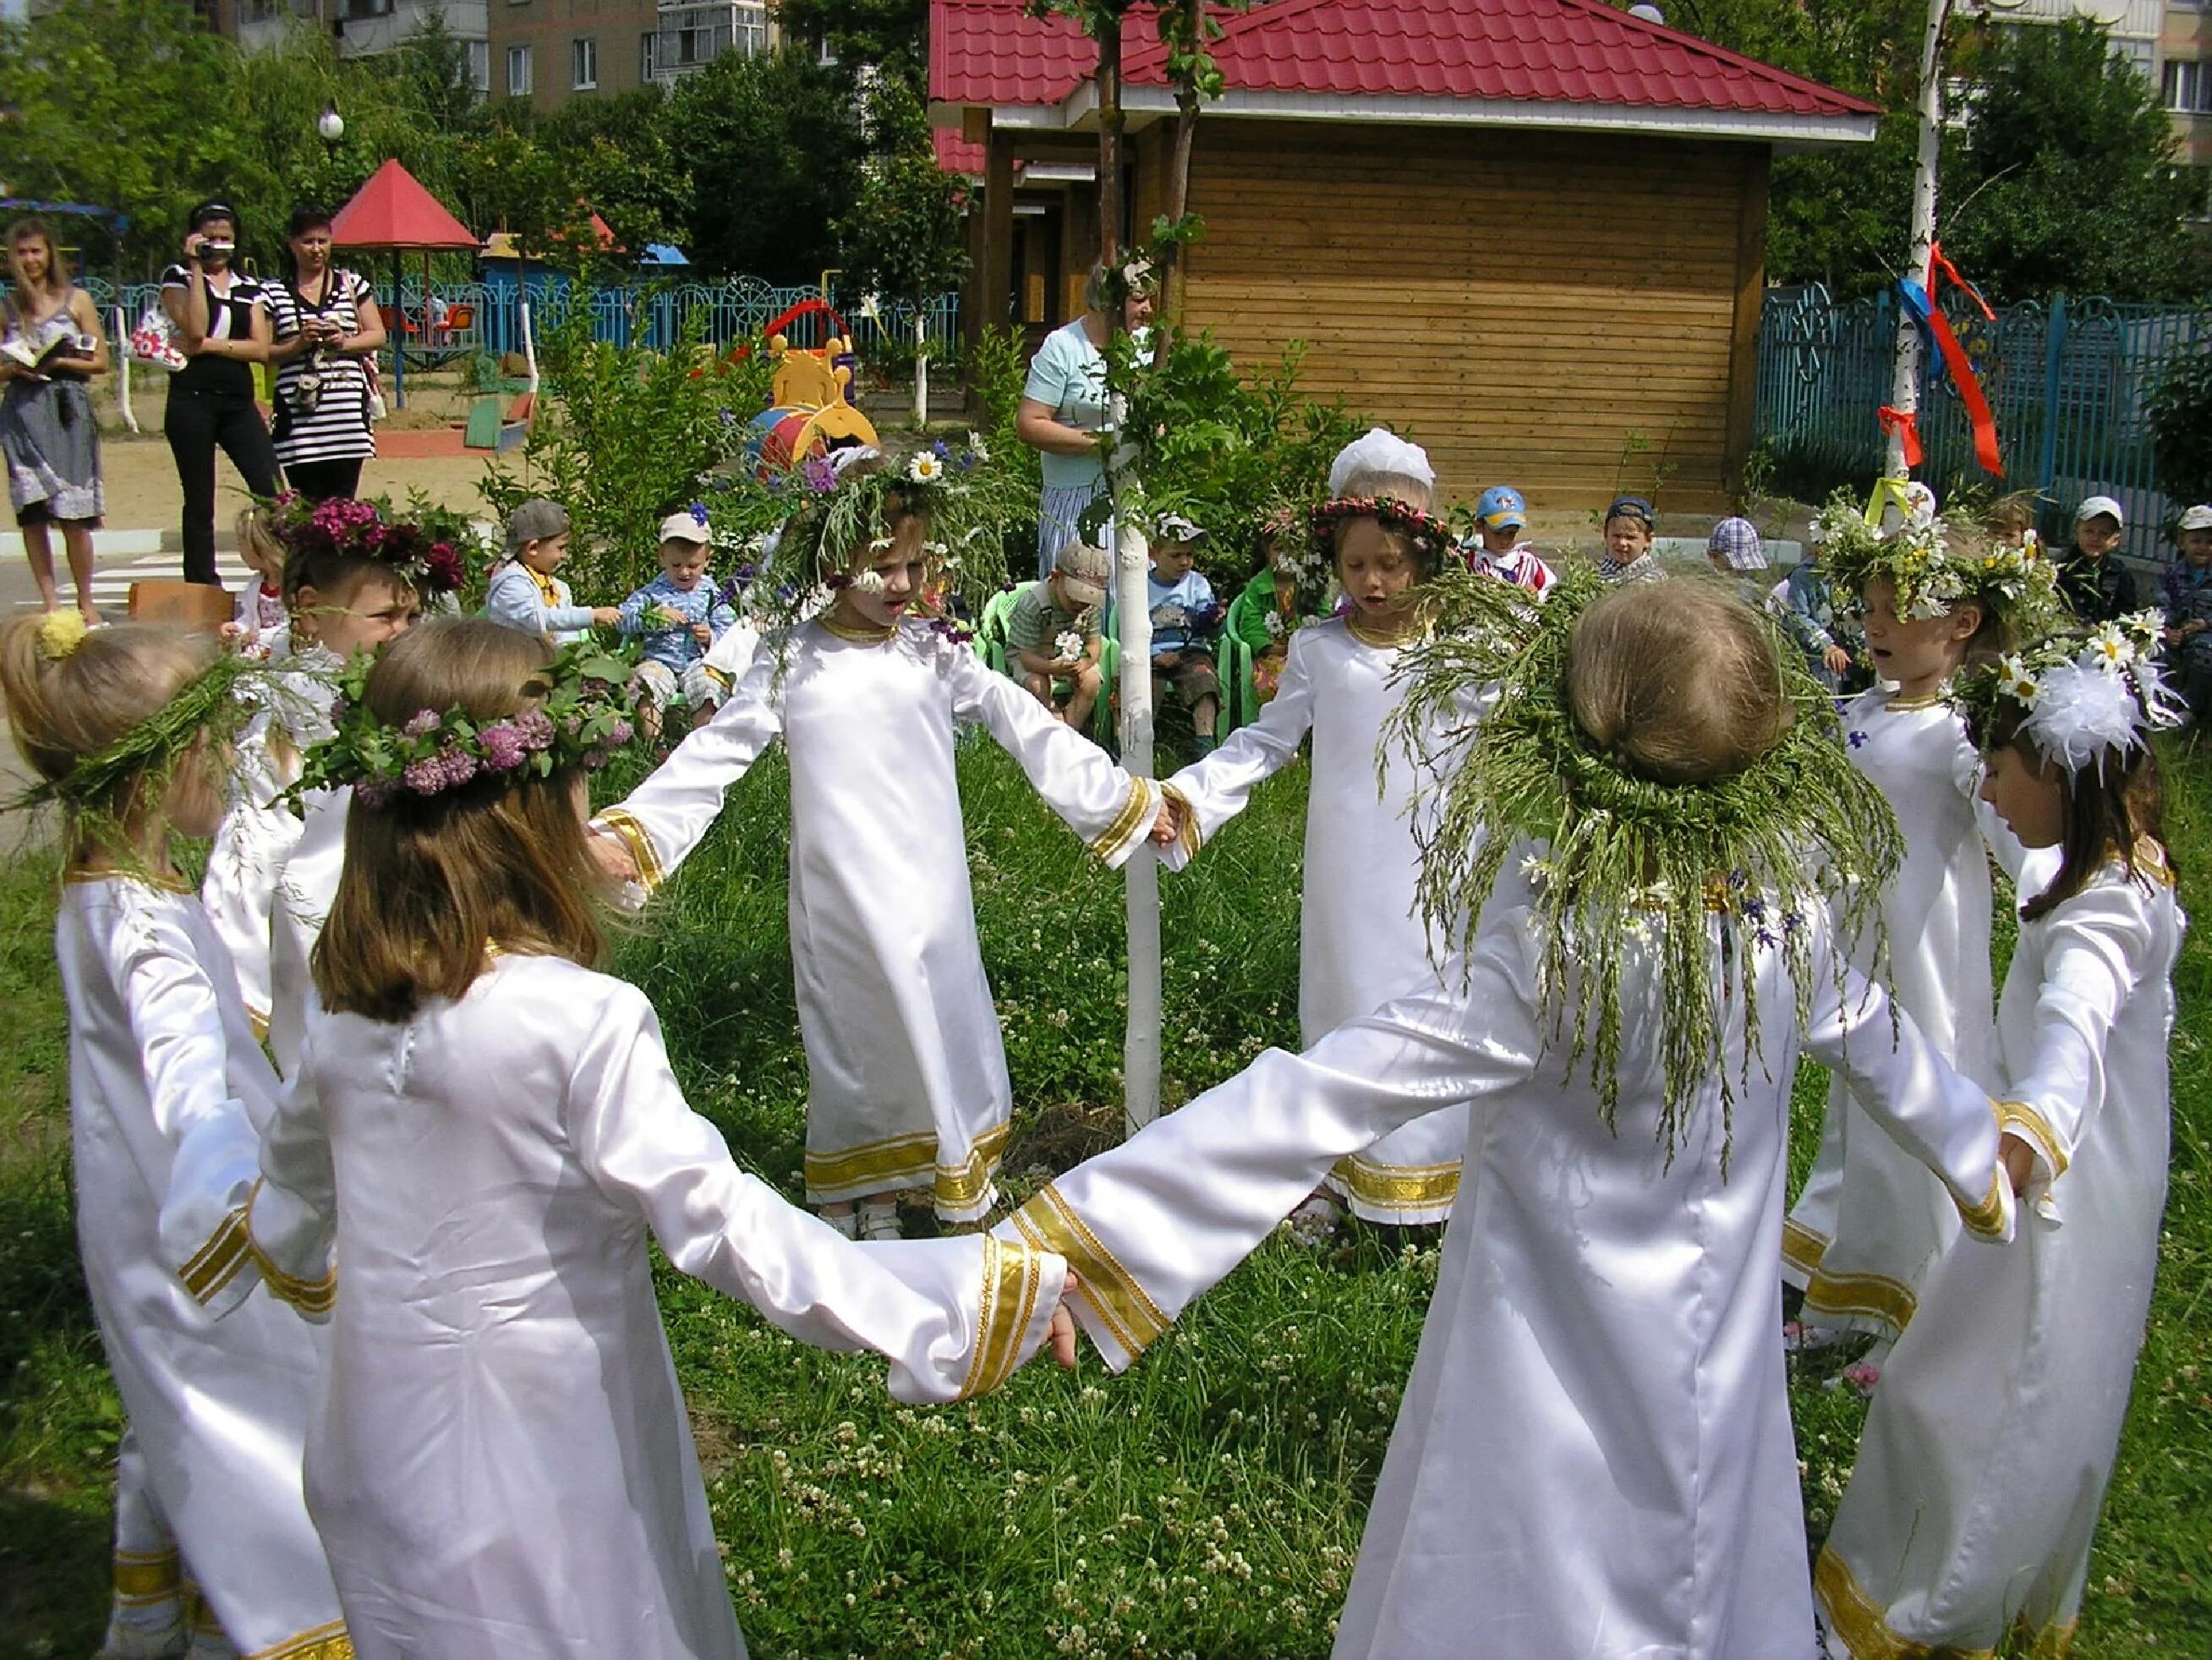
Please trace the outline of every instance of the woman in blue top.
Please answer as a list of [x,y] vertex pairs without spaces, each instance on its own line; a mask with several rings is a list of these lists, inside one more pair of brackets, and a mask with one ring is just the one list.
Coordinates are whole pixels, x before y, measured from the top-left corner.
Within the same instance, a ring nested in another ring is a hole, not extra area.
[[1060,546],[1081,538],[1078,524],[1085,509],[1106,489],[1097,435],[1112,427],[1103,350],[1118,325],[1142,342],[1155,300],[1142,268],[1132,269],[1133,283],[1117,323],[1105,295],[1109,266],[1095,265],[1085,281],[1084,314],[1048,335],[1032,362],[1016,420],[1017,437],[1041,453],[1042,471],[1037,543],[1040,581],[1048,579]]

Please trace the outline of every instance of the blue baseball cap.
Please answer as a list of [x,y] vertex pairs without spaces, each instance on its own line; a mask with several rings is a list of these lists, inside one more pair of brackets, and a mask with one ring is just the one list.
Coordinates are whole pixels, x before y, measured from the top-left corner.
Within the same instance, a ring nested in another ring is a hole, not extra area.
[[1509,486],[1495,485],[1486,490],[1477,504],[1476,515],[1478,522],[1485,527],[1494,530],[1524,528],[1527,522],[1525,502],[1520,492]]

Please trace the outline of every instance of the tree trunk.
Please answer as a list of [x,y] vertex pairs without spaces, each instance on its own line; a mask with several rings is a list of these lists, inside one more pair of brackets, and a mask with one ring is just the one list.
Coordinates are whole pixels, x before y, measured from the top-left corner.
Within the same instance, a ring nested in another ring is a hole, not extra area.
[[[1150,847],[1140,848],[1126,866],[1127,968],[1127,1017],[1125,1032],[1125,1119],[1131,1134],[1158,1116],[1163,1004],[1158,865]],[[1132,775],[1150,777],[1153,773],[1153,717],[1150,668],[1152,633],[1148,605],[1149,551],[1144,527],[1122,522],[1117,514],[1113,541],[1120,662],[1117,684],[1121,702],[1120,732],[1122,764]]]
[[[1177,116],[1172,150],[1164,216],[1171,225],[1179,223],[1188,212],[1189,180],[1200,100],[1196,85],[1179,86],[1176,97]],[[1171,241],[1161,252],[1156,311],[1164,322],[1181,316],[1182,246]],[[1203,40],[1205,0],[1182,0],[1189,38],[1194,46]],[[1157,329],[1153,358],[1156,365],[1165,363],[1170,343],[1169,330]]]
[[[1937,179],[1942,119],[1942,39],[1950,0],[1929,0],[1920,64],[1921,79],[1917,104],[1918,136],[1911,212],[1908,277],[1925,283],[1936,228]],[[1907,415],[1917,412],[1921,359],[1920,331],[1908,311],[1900,306],[1891,407]],[[1893,477],[1906,474],[1902,429],[1889,433],[1886,448],[1886,471]]]
[[1118,9],[1103,23],[1098,40],[1099,59],[1096,79],[1099,112],[1098,188],[1100,215],[1099,262],[1110,267],[1117,264],[1122,252],[1121,229],[1124,215],[1122,192],[1122,143],[1126,119],[1121,102],[1121,15]]

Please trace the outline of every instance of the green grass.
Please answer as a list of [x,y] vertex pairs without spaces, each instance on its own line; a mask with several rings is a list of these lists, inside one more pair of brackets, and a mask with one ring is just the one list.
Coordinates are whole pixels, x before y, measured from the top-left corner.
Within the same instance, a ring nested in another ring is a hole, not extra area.
[[[1123,1377],[1030,1367],[991,1400],[950,1410],[906,1410],[885,1401],[879,1364],[804,1349],[742,1309],[664,1271],[661,1304],[688,1395],[738,1611],[758,1656],[1324,1656],[1437,1269],[1434,1247],[1401,1250],[1369,1231],[1322,1255],[1271,1243]],[[62,1025],[50,954],[51,866],[0,872],[0,988],[15,1031],[0,1072],[0,1657],[89,1653],[104,1608],[105,1516],[117,1419],[76,1268],[67,1200]],[[2203,1288],[2212,1275],[2211,946],[2192,937],[2179,976],[2173,1178],[2160,1286],[2076,1650],[2086,1659],[2212,1653],[2212,1330]],[[1017,1193],[1118,1134],[1122,997],[1119,879],[1098,869],[994,749],[969,746],[961,759],[981,933],[1003,1019],[1018,1109],[1008,1183]],[[747,781],[652,926],[622,940],[617,965],[654,997],[685,1085],[752,1169],[797,1192],[805,1072],[795,1035],[785,916],[786,777],[773,757]],[[1273,782],[1189,875],[1165,879],[1167,1099],[1176,1102],[1236,1071],[1267,1043],[1295,1043],[1297,892],[1304,781],[1301,768]],[[1793,1387],[1814,1537],[1833,1513],[1864,1408],[1811,1370]],[[2212,792],[2201,757],[2176,753],[2170,822],[2191,908],[2212,917]],[[1823,1080],[1809,1073],[1799,1087],[1799,1161],[1808,1158]]]

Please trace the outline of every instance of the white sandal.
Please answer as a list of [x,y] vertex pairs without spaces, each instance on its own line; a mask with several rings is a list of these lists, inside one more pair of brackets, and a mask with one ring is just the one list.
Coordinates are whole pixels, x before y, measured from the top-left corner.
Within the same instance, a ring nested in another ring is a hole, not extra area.
[[896,1201],[865,1201],[859,1206],[857,1213],[858,1237],[865,1240],[885,1241],[902,1238],[898,1207]]
[[1323,1193],[1316,1193],[1306,1198],[1289,1216],[1285,1224],[1297,1243],[1317,1246],[1334,1235],[1342,1222],[1344,1211],[1335,1200]]
[[847,1239],[857,1239],[859,1236],[859,1219],[856,1211],[848,1207],[842,1211],[834,1213],[825,1210],[817,1213],[820,1219]]

